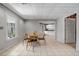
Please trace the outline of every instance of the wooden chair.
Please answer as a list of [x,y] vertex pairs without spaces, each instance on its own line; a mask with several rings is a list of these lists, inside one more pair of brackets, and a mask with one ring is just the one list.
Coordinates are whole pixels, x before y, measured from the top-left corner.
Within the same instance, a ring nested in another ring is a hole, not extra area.
[[28,48],[29,44],[31,44],[33,48],[33,52],[34,50],[34,43],[37,42],[37,37],[28,36],[30,37],[28,38],[27,39],[27,43],[26,50]]
[[39,33],[38,38],[38,40],[44,40],[44,41],[46,45],[45,34],[46,33]]
[[34,50],[34,42],[36,42],[36,40],[31,40],[29,37],[29,41],[28,39],[26,49],[28,48],[29,44],[31,44],[33,48],[33,52]]
[[25,40],[29,39],[28,38],[28,34],[25,34],[24,39]]

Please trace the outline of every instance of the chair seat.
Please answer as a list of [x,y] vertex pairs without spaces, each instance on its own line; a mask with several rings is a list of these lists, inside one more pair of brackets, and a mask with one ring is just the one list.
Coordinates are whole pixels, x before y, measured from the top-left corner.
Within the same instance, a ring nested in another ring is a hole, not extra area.
[[43,38],[37,38],[40,40],[46,40]]
[[36,40],[28,40],[28,42],[34,42],[38,40]]

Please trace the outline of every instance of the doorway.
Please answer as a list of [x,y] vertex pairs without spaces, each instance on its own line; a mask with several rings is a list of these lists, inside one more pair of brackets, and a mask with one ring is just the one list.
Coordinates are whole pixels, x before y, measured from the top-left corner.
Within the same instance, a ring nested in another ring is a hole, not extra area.
[[48,22],[45,21],[40,23],[42,28],[42,31],[48,36],[55,40],[56,38],[56,22],[54,21],[46,21]]
[[74,14],[69,16],[65,18],[65,43],[71,46],[71,47],[76,48],[76,13]]

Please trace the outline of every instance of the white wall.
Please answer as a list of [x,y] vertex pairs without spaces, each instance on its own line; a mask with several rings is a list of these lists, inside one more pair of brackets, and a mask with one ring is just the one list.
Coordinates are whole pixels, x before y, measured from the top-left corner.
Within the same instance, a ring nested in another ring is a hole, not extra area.
[[39,22],[37,21],[26,21],[25,24],[25,31],[26,33],[30,33],[35,31],[40,32],[42,32],[42,28]]
[[79,51],[79,10],[77,13],[76,24],[76,50]]
[[6,39],[6,25],[5,27],[6,23],[4,11],[2,6],[0,4],[0,27],[3,27],[3,29],[0,29],[0,49],[4,49],[2,48],[6,45],[3,44],[7,41],[5,41]]
[[[0,6],[0,26],[4,27],[2,28],[4,29],[0,29],[0,52],[5,49],[7,49],[13,45],[23,40],[24,36],[23,38],[24,34],[24,23],[22,19],[17,15],[5,7],[1,5]],[[16,37],[9,40],[8,41],[7,32],[7,18],[8,20],[7,15],[10,14],[11,15],[11,19],[12,17],[14,21],[15,19],[16,25]]]
[[57,22],[57,29],[56,36],[56,40],[63,43],[65,42],[64,39],[64,33],[65,35],[64,31],[64,27],[65,29],[64,24],[64,18],[60,18],[62,19],[58,19]]

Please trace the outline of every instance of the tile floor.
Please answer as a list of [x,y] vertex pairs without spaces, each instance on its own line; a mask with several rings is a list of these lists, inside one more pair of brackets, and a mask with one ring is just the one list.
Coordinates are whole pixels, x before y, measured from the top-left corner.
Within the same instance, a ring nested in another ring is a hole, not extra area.
[[26,48],[26,41],[24,41],[11,48],[6,51],[5,51],[2,53],[0,53],[1,56],[78,56],[79,54],[79,52],[75,51],[75,48],[71,47],[70,45],[61,43],[55,40],[51,37],[48,37],[47,35],[46,39],[46,43],[45,45],[44,41],[41,40],[40,43],[40,45],[36,43],[35,42],[34,50],[33,52],[32,46],[29,45],[27,49]]

